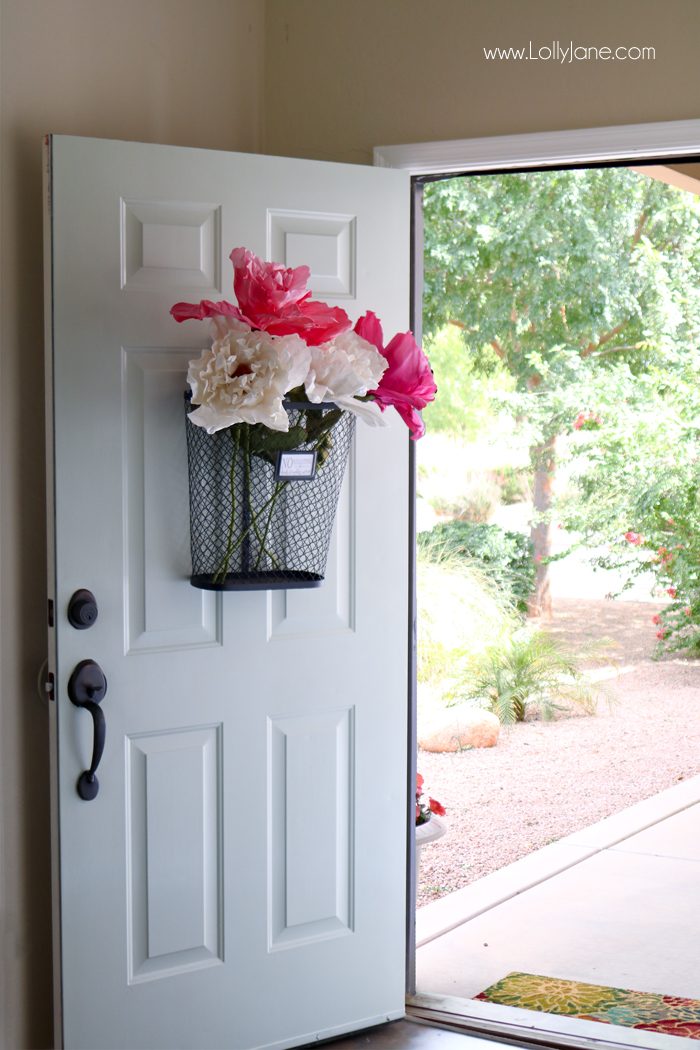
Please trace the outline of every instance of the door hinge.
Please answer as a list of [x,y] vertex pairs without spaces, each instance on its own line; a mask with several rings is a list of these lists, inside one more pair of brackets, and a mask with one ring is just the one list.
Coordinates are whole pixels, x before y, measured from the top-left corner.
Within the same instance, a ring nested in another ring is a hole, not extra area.
[[54,676],[53,672],[48,672],[44,685],[45,696],[48,701],[55,701],[54,681]]

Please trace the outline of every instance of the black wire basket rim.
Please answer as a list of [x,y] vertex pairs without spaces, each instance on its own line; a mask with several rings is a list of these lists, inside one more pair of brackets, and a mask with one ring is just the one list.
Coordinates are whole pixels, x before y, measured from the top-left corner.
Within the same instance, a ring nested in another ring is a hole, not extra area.
[[229,572],[223,580],[216,581],[216,573],[194,574],[190,577],[191,585],[199,589],[214,591],[266,590],[310,588],[320,587],[324,580],[324,575],[301,570],[276,570],[244,573]]
[[[339,406],[334,402],[330,401],[326,402],[314,403],[306,401],[294,401],[283,399],[282,405],[285,409],[300,410],[306,411],[311,410],[336,410]],[[192,399],[192,391],[185,391],[183,396],[186,403],[191,403]],[[231,424],[232,427],[239,424]]]

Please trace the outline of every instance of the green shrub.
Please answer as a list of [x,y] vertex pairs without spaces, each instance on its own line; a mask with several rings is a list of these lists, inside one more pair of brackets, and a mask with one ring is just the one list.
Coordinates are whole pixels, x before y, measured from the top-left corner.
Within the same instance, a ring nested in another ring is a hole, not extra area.
[[467,653],[474,654],[481,651],[496,638],[510,634],[517,623],[510,600],[502,594],[480,564],[475,560],[463,557],[450,550],[440,541],[422,538],[418,554],[418,682],[438,686],[444,680],[459,677]]
[[527,708],[536,705],[544,719],[552,718],[557,711],[563,709],[559,701],[577,704],[588,713],[593,713],[598,689],[586,680],[580,669],[580,659],[550,635],[540,630],[523,629],[490,646],[466,665],[459,681],[449,695],[453,703],[469,700],[487,703],[502,723],[509,724],[524,720]]
[[496,480],[500,489],[500,502],[505,505],[511,505],[532,500],[532,470],[528,468],[505,466],[496,472]]
[[520,612],[525,612],[534,585],[535,569],[531,544],[528,538],[522,534],[504,530],[495,525],[462,521],[451,521],[437,524],[430,532],[420,534],[418,539],[419,547],[443,547],[445,551],[462,558],[480,563],[495,584],[511,597]]

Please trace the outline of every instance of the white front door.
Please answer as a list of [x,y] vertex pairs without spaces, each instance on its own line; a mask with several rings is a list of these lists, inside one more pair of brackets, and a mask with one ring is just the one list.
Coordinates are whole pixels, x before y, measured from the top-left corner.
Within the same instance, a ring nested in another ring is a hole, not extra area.
[[[353,319],[370,307],[381,316],[388,336],[407,327],[409,236],[408,174],[391,170],[58,136],[50,141],[49,249],[51,253],[49,366],[52,596],[51,667],[56,679],[52,716],[57,847],[58,995],[64,1045],[71,1048],[286,1048],[403,1014],[405,920],[408,435],[392,409],[388,430],[359,424],[339,508],[326,581],[319,589],[216,594],[191,587],[183,394],[186,363],[209,340],[197,321],[177,326],[168,313],[175,301],[232,298],[229,250],[240,245],[287,265],[311,264],[314,296],[344,307]],[[93,659],[106,675],[106,742],[93,801],[78,797],[76,781],[90,763],[93,735],[91,713],[70,703],[67,684],[77,664]],[[89,629],[77,630],[67,619],[69,599],[81,587],[94,593],[99,616]]]

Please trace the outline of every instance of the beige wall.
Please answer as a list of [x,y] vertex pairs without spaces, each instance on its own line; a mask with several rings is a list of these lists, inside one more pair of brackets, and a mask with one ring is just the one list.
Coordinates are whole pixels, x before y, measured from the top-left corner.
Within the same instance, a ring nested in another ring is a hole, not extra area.
[[0,353],[0,532],[1,554],[0,861],[1,941],[0,948],[0,1046],[8,1049],[51,1045],[50,931],[47,719],[35,690],[36,673],[45,654],[45,604],[43,415],[42,222],[41,146],[43,133],[52,132],[250,151],[259,149],[264,3],[255,0],[2,0],[0,27],[2,38],[1,274],[2,318]]
[[[264,146],[268,153],[370,163],[374,145],[700,117],[700,2],[694,0],[518,0],[267,0],[265,122]],[[539,62],[485,62],[481,47],[543,45],[571,40],[581,44],[655,46],[655,62],[585,62],[561,65]]]
[[[41,138],[45,131],[211,147],[368,162],[373,145],[444,138],[700,117],[700,63],[696,62],[700,25],[699,0],[405,0],[0,0],[2,44],[1,270],[2,318],[0,357],[0,580],[2,592],[0,744],[0,902],[2,909],[0,1045],[6,1049],[50,1045],[49,849],[46,716],[33,687],[45,651],[42,378]],[[484,62],[480,47],[573,39],[582,43],[652,45],[657,51],[655,63],[557,65]]]

